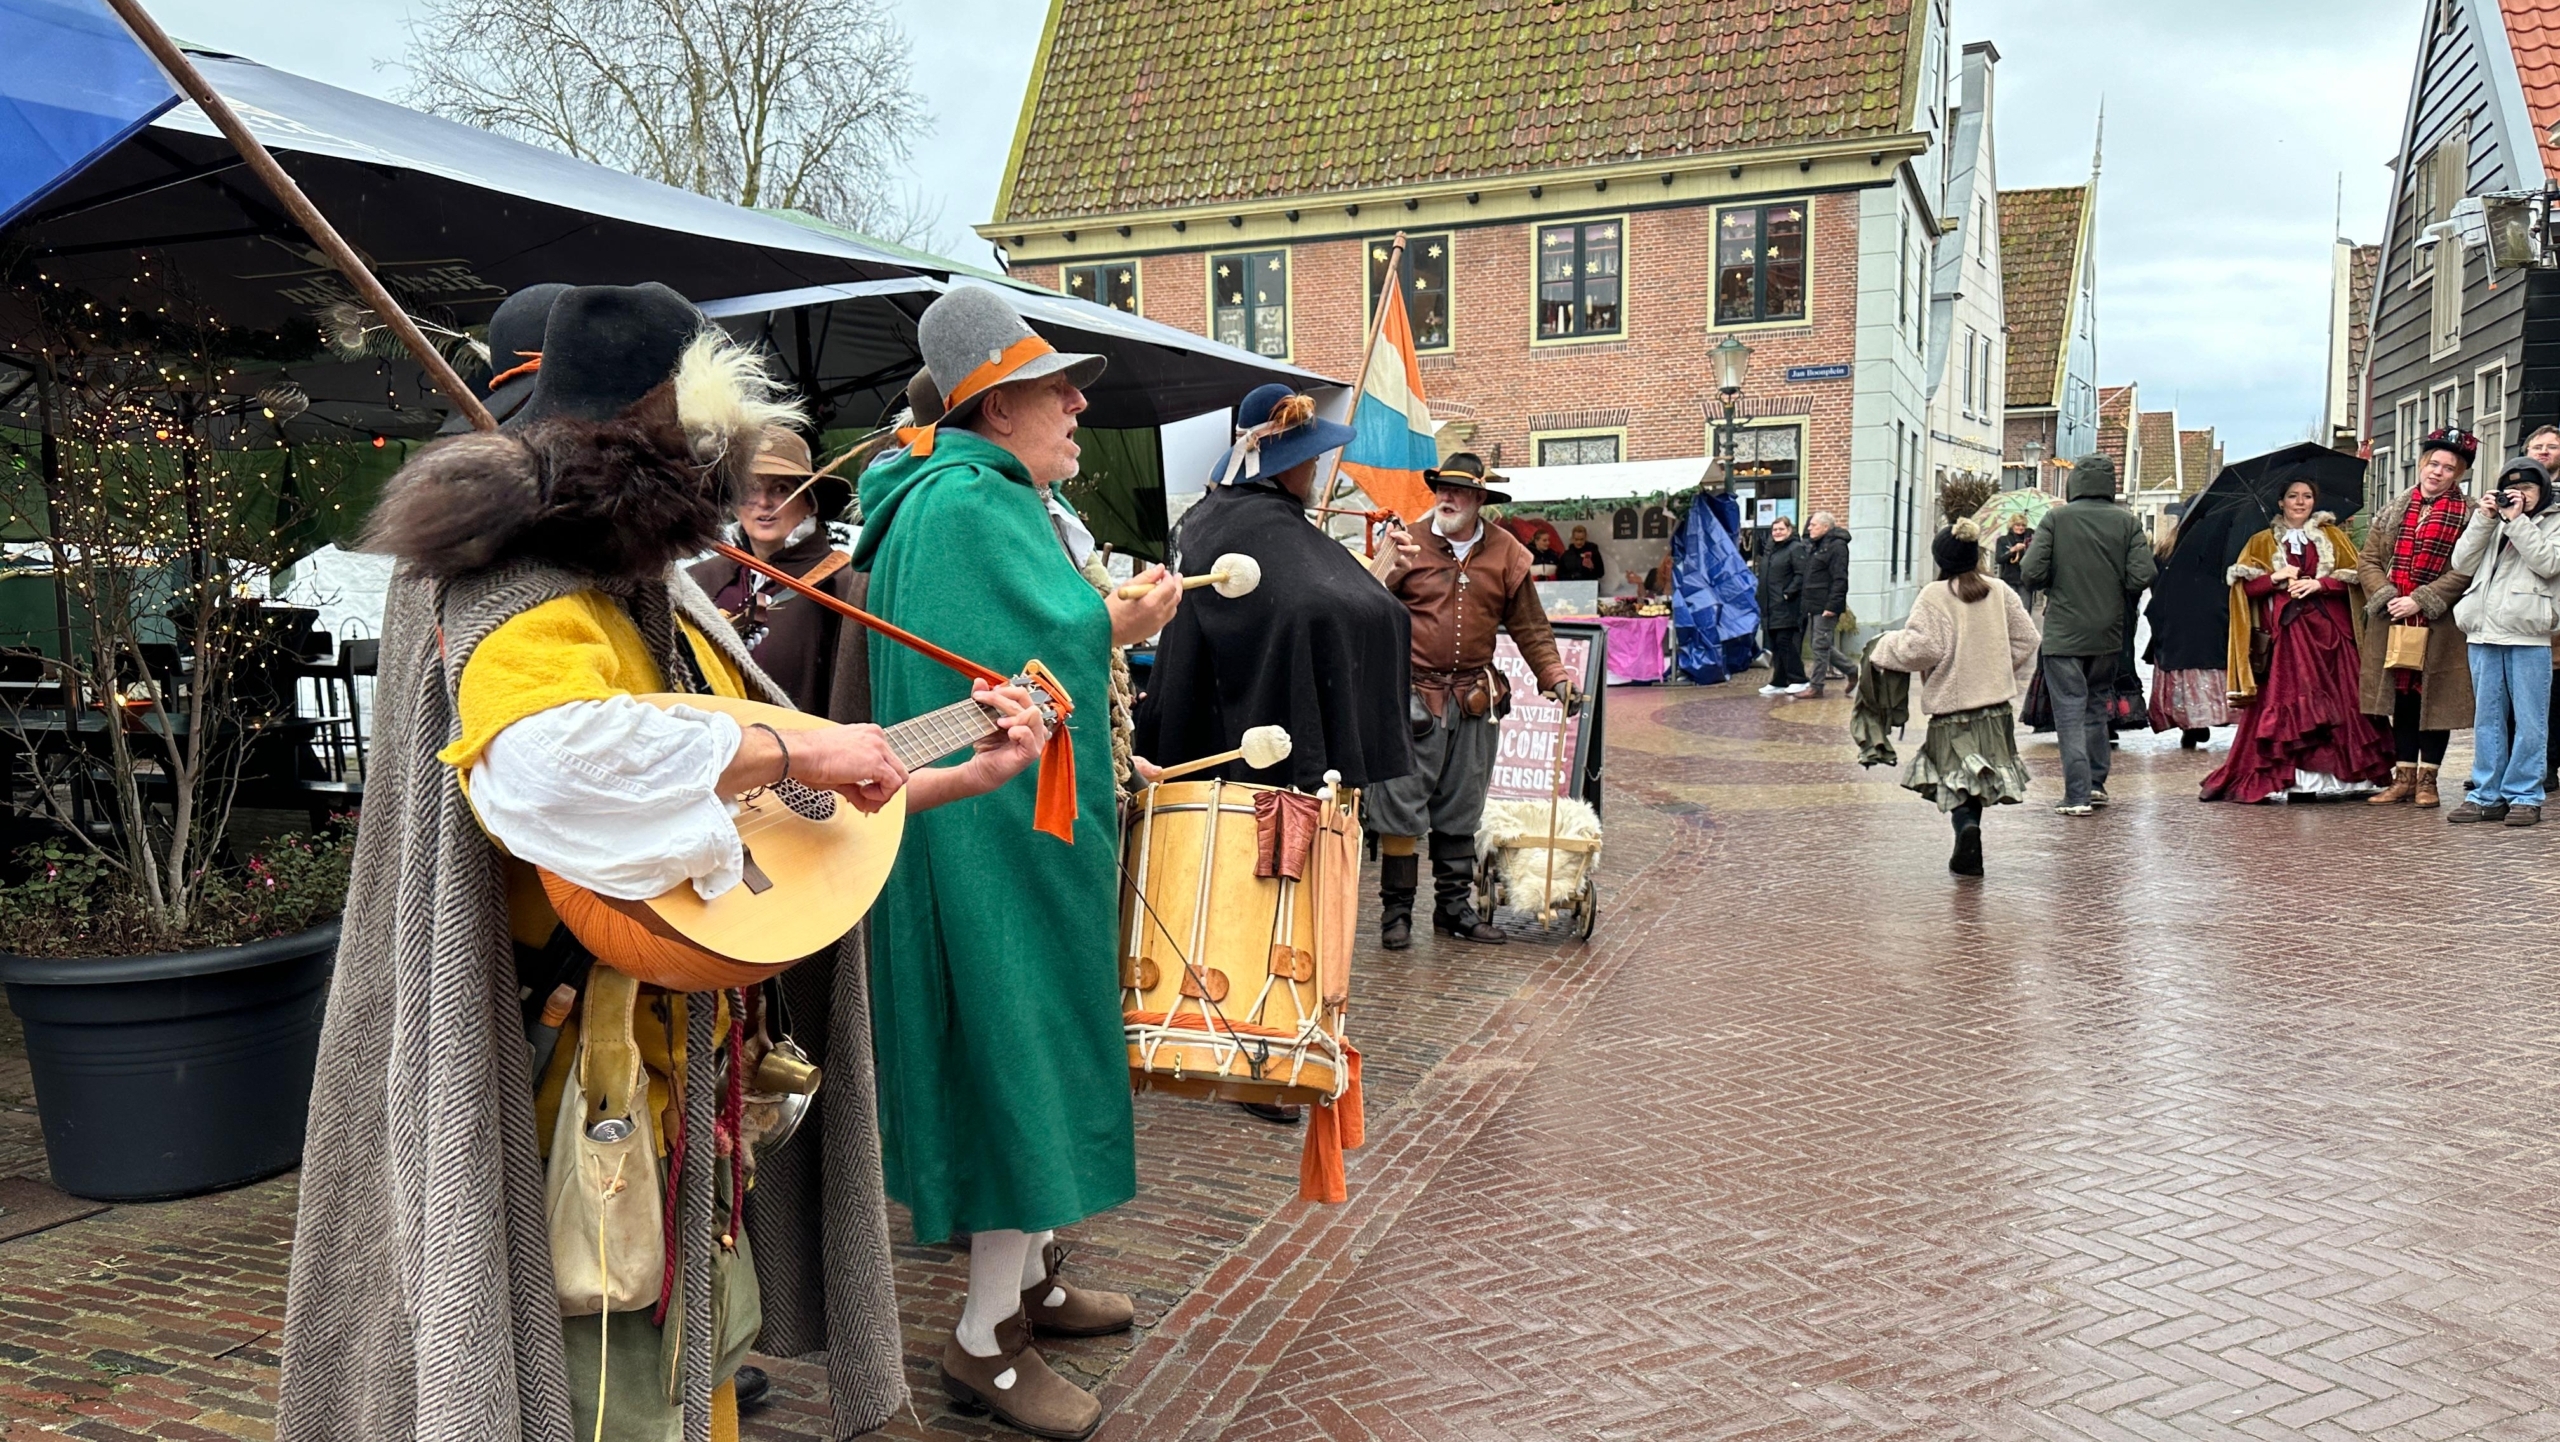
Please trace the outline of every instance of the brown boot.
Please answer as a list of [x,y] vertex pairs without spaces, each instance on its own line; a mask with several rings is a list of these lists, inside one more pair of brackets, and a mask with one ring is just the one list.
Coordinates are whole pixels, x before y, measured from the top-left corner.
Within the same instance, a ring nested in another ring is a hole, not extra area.
[[1019,1343],[996,1357],[978,1358],[961,1345],[955,1332],[946,1342],[942,1360],[942,1380],[955,1408],[963,1413],[992,1412],[997,1419],[1035,1436],[1077,1442],[1093,1433],[1103,1416],[1098,1400],[1051,1370],[1037,1350],[1015,1334],[999,1328],[999,1346]]
[[2369,805],[2385,805],[2411,802],[2417,793],[2418,767],[2413,763],[2395,764],[2391,785],[2367,799]]
[[2437,784],[2438,766],[2420,762],[2416,768],[2415,787],[2415,806],[2422,809],[2434,809],[2440,806],[2440,798]]
[[1100,1336],[1128,1330],[1133,1325],[1134,1300],[1126,1293],[1085,1290],[1063,1283],[1052,1270],[1050,1278],[1022,1292],[1023,1315],[1038,1334],[1072,1337]]

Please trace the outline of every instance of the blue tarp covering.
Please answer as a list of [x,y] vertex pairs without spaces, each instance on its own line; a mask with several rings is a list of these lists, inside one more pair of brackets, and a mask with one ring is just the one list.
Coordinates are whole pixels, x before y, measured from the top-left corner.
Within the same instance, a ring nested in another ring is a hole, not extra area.
[[1749,666],[1757,651],[1756,638],[1759,622],[1756,579],[1737,547],[1739,508],[1732,498],[1708,493],[1692,505],[1673,541],[1672,617],[1678,642],[1677,664],[1690,681],[1712,685]]
[[178,93],[136,39],[100,0],[0,0],[0,139],[0,227],[8,224],[58,186],[177,103]]

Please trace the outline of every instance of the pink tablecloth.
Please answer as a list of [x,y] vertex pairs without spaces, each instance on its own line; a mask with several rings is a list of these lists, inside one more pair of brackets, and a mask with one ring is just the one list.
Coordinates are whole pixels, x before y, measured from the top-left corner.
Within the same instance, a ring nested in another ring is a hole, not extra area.
[[1602,617],[1597,619],[1607,634],[1606,674],[1610,683],[1650,683],[1663,681],[1667,670],[1667,654],[1671,625],[1669,616],[1648,617]]

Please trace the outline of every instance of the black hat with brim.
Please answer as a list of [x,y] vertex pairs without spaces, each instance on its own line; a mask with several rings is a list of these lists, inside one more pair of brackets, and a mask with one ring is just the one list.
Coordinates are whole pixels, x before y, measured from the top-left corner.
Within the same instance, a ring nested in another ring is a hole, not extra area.
[[[565,283],[547,282],[524,288],[507,297],[493,313],[486,330],[492,383],[482,383],[482,402],[496,420],[504,424],[533,393],[549,314],[557,299],[574,288]],[[439,434],[456,434],[472,429],[471,422],[457,410],[440,428]]]
[[529,396],[504,424],[513,427],[557,417],[601,422],[616,416],[672,377],[687,346],[709,324],[700,311],[674,289],[652,281],[639,286],[576,286],[553,301],[541,344],[542,363]]
[[1486,504],[1506,504],[1512,499],[1508,493],[1492,489],[1486,482],[1504,480],[1498,473],[1489,472],[1480,458],[1472,453],[1461,452],[1450,455],[1438,468],[1425,469],[1422,474],[1425,483],[1434,488],[1450,487],[1475,491],[1482,495]]

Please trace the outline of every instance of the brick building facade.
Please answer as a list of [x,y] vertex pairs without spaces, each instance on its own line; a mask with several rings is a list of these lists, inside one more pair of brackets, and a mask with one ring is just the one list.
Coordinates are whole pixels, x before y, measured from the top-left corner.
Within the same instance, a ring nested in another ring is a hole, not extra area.
[[[1622,314],[1618,334],[1570,341],[1539,338],[1533,272],[1539,225],[1516,223],[1408,233],[1410,248],[1443,247],[1448,289],[1437,311],[1447,343],[1421,352],[1422,375],[1447,449],[1475,449],[1499,467],[1555,464],[1608,449],[1612,459],[1654,459],[1708,455],[1722,413],[1706,351],[1722,337],[1695,322],[1711,309],[1713,206],[1587,213],[1565,218],[1569,225],[1622,223]],[[1801,466],[1811,505],[1843,510],[1848,499],[1852,386],[1838,381],[1783,381],[1787,369],[1849,363],[1856,346],[1859,201],[1853,192],[1795,198],[1810,212],[1807,321],[1740,332],[1755,352],[1743,409],[1748,424],[1804,426]],[[1358,372],[1372,302],[1366,276],[1389,235],[1304,242],[1286,247],[1286,360],[1343,378]],[[1208,261],[1247,251],[1155,254],[1105,264],[1135,269],[1137,310],[1151,319],[1211,334]],[[1017,263],[1015,276],[1069,291],[1068,265]]]
[[1753,347],[1735,483],[1799,516],[1829,510],[1854,531],[1852,604],[1862,618],[1897,619],[1923,575],[1935,514],[1927,426],[1931,270],[1939,239],[1947,91],[1946,0],[1858,0],[1776,20],[1761,0],[1707,0],[1658,7],[1640,28],[1609,12],[1425,0],[1389,44],[1357,7],[1300,7],[1289,15],[1289,65],[1242,64],[1230,41],[1269,20],[1236,0],[1053,0],[996,217],[977,229],[1006,252],[1014,275],[1347,379],[1357,374],[1388,237],[1408,235],[1405,293],[1444,450],[1470,448],[1507,467],[1707,457],[1722,413],[1708,352],[1731,333]]

